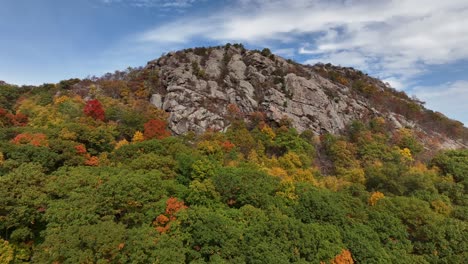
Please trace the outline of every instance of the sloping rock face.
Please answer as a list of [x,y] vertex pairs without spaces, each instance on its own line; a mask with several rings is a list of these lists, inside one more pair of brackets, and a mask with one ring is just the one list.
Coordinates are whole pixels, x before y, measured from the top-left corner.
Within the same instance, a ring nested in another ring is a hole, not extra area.
[[[270,123],[278,123],[284,118],[288,118],[299,132],[310,130],[316,134],[331,133],[336,134],[342,132],[350,122],[357,120],[366,121],[373,117],[379,116],[385,118],[389,124],[396,128],[403,127],[411,127],[424,134],[439,140],[443,148],[454,148],[467,147],[467,144],[424,129],[415,122],[381,107],[377,110],[365,97],[356,93],[351,86],[322,77],[324,67],[301,65],[266,52],[250,51],[239,45],[228,45],[223,47],[189,49],[170,53],[148,63],[144,70],[156,71],[159,78],[159,86],[151,97],[153,104],[169,113],[169,127],[174,134],[183,134],[190,131],[201,133],[208,129],[223,131],[229,126],[227,106],[234,103],[244,115],[255,112],[263,112]],[[378,93],[390,88],[377,79],[366,77]],[[353,69],[332,66],[341,70],[347,75],[364,74]],[[405,101],[418,102],[403,98],[401,102]]]
[[169,113],[169,127],[176,134],[182,134],[191,131],[200,133],[209,128],[217,130],[222,130],[229,126],[227,119],[227,105],[236,104],[243,113],[264,112],[270,121],[278,122],[285,117],[289,118],[296,129],[302,131],[309,129],[318,134],[325,132],[337,133],[344,128],[352,120],[360,119],[377,114],[375,110],[368,108],[366,103],[350,96],[349,88],[332,83],[314,72],[312,68],[302,66],[273,55],[266,56],[254,51],[247,51],[240,47],[230,47],[203,49],[204,53],[200,51],[187,50],[170,53],[157,60],[148,63],[147,68],[158,71],[163,89],[159,93],[152,96],[151,102]]

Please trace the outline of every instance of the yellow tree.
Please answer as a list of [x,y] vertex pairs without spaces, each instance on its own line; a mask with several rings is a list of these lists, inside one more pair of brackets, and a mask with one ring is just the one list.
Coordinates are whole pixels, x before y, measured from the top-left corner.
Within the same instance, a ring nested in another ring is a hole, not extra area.
[[116,145],[115,144],[115,149],[117,149],[121,148],[121,147],[129,144],[129,142],[125,139],[121,139],[123,140],[118,141]]
[[132,137],[132,142],[140,142],[144,141],[144,136],[142,132],[138,131],[137,130],[134,134],[133,139]]
[[10,263],[13,261],[14,257],[14,249],[10,246],[8,241],[3,241],[5,240],[0,239],[0,263]]
[[379,200],[385,197],[383,193],[376,191],[378,192],[373,192],[370,197],[368,201],[369,205],[374,206],[377,204],[378,200]]

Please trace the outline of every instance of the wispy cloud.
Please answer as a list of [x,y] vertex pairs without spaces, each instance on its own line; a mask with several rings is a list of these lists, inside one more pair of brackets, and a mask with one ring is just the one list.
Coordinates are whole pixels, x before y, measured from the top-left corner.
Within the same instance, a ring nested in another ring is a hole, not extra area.
[[427,65],[450,63],[468,57],[468,27],[464,26],[468,24],[468,2],[464,0],[438,1],[429,3],[425,0],[386,0],[364,1],[351,0],[343,1],[308,0],[238,0],[227,7],[204,17],[187,17],[161,25],[141,34],[139,40],[145,42],[163,42],[185,43],[196,37],[214,41],[237,41],[255,44],[278,41],[289,43],[306,43],[296,47],[300,54],[312,56],[305,63],[322,61],[345,65],[355,66],[373,73],[384,79],[396,79],[403,83],[424,72]]
[[274,49],[272,52],[277,55],[285,57],[294,57],[296,53],[296,49],[292,48],[281,48],[279,49]]
[[186,8],[192,6],[194,3],[202,1],[200,0],[99,0],[105,4],[127,4],[131,6],[140,7],[152,7],[173,8]]

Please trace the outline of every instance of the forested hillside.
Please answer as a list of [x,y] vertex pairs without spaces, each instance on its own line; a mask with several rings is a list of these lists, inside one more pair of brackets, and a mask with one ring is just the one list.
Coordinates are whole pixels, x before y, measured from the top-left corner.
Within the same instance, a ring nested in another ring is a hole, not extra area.
[[261,112],[245,113],[232,103],[227,109],[230,125],[225,133],[211,130],[198,134],[191,133],[172,137],[167,129],[167,114],[149,103],[136,89],[114,98],[95,88],[80,94],[76,86],[81,80],[68,80],[55,85],[44,85],[40,87],[19,87],[1,84],[0,93],[0,263],[334,263],[463,263],[468,257],[468,198],[468,149],[435,152],[423,148],[409,128],[391,129],[383,118],[375,118],[368,122],[354,121],[343,135],[324,134],[318,137],[310,131],[298,133],[286,117],[277,124],[268,123]]

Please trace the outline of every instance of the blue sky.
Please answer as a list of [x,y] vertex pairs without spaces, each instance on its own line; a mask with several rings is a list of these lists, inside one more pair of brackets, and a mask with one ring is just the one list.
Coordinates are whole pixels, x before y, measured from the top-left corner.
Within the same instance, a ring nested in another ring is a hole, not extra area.
[[394,87],[417,97],[426,102],[427,107],[468,124],[468,0],[429,1],[423,0],[195,0],[0,0],[0,80],[16,84],[40,84],[74,77],[83,78],[89,75],[100,75],[133,66],[142,66],[166,52],[189,47],[241,42],[248,48],[259,48],[268,47],[277,54],[303,63],[330,62],[338,65],[355,67],[388,82]]

